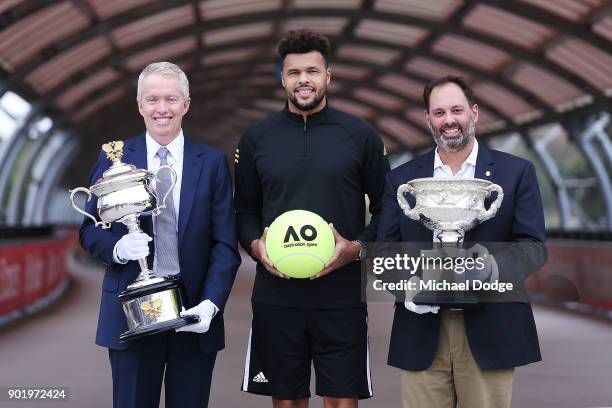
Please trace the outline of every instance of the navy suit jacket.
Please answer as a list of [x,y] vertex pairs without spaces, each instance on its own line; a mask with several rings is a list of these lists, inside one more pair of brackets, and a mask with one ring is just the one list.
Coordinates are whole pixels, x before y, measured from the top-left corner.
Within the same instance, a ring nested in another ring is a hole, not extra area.
[[[541,244],[545,237],[544,215],[537,181],[533,165],[525,160],[499,151],[491,150],[480,144],[474,177],[489,180],[501,186],[504,192],[502,204],[495,217],[479,225],[466,233],[465,242],[533,242],[537,244],[513,249],[511,253],[501,254],[496,259],[500,265],[500,280],[505,281],[503,264],[516,266],[517,260],[521,260],[523,278],[544,264],[547,252]],[[529,302],[481,303],[477,307],[464,309],[465,330],[472,354],[481,368],[486,369],[514,367],[541,360],[538,339],[532,311]],[[405,370],[416,371],[426,370],[432,363],[437,349],[441,315],[430,313],[420,315],[406,310],[402,303],[396,303],[388,360],[388,364]],[[378,231],[378,241],[389,242],[432,242],[433,232],[420,224],[405,216],[399,206],[396,197],[397,188],[409,180],[426,177],[433,177],[434,154],[433,150],[395,169],[387,175],[382,213]],[[485,201],[485,208],[489,207],[496,194]],[[415,201],[411,195],[405,196],[412,207]],[[512,274],[521,268],[513,267]]]
[[[189,303],[186,307],[194,306],[204,299],[210,299],[220,310],[213,319],[207,333],[199,335],[200,350],[207,353],[216,352],[224,347],[224,334],[223,311],[241,261],[237,246],[237,234],[232,195],[232,183],[226,159],[222,152],[185,137],[183,167],[178,225],[178,246],[180,267]],[[80,228],[80,243],[94,257],[104,263],[106,269],[102,286],[102,295],[96,339],[98,345],[118,350],[129,348],[129,342],[119,343],[117,337],[128,329],[123,310],[117,297],[136,277],[140,270],[138,262],[131,261],[124,265],[113,262],[113,250],[117,241],[128,231],[122,223],[114,222],[108,231],[95,226],[87,217]],[[123,162],[133,164],[138,168],[147,169],[147,154],[145,135],[125,140]],[[102,151],[90,177],[90,185],[94,184],[111,164]],[[142,231],[153,237],[152,219],[151,215],[139,218]],[[97,200],[94,196],[86,205],[86,211],[98,218],[96,208]],[[149,268],[153,265],[154,241],[150,243]]]

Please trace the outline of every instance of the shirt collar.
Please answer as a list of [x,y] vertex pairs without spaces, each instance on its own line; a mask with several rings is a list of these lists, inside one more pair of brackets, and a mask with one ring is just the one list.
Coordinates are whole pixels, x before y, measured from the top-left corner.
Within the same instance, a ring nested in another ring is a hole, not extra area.
[[[319,111],[311,114],[307,116],[307,125],[318,124],[324,122],[326,118],[329,111],[327,99],[324,107]],[[290,111],[288,105],[287,101],[283,110],[287,119],[292,123],[298,126],[304,126],[304,120],[302,115]]]
[[[464,162],[461,167],[463,168],[466,164],[471,166],[476,167],[476,164],[478,152],[478,143],[475,137],[474,142],[471,152]],[[438,146],[435,150],[434,161],[434,169],[441,168],[439,167],[445,166],[441,159],[438,152]]]
[[[167,145],[165,147],[169,150],[170,154],[175,161],[182,157],[184,146],[184,137],[182,129],[181,129],[178,136],[175,138]],[[155,141],[147,131],[146,134],[147,160],[150,161],[154,159],[160,147],[163,147],[156,141]]]

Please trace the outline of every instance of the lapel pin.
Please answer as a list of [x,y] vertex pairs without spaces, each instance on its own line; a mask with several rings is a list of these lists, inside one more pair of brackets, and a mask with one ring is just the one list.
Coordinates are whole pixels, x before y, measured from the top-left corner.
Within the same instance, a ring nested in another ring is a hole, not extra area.
[[488,169],[485,173],[485,176],[489,177],[491,174],[491,173]]

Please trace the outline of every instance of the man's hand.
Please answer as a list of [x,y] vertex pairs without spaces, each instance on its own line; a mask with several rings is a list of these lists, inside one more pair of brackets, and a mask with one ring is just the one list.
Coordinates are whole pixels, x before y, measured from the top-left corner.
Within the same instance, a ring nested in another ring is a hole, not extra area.
[[437,314],[440,308],[439,306],[425,305],[418,305],[412,302],[406,301],[404,305],[406,309],[417,314],[423,314],[430,313]]
[[265,228],[261,238],[251,241],[250,247],[251,255],[264,266],[267,271],[276,276],[289,279],[289,277],[285,275],[276,269],[268,257],[266,247],[266,239],[268,228]]
[[192,332],[201,334],[206,333],[209,329],[212,318],[214,317],[218,309],[210,300],[206,299],[196,306],[187,310],[180,311],[180,316],[184,317],[190,315],[198,316],[201,320],[198,322],[175,329],[176,332]]
[[332,224],[330,223],[330,227],[334,235],[335,241],[335,247],[333,255],[325,265],[324,269],[310,279],[314,279],[319,278],[328,274],[334,270],[346,265],[358,259],[360,249],[360,245],[355,241],[349,241],[339,234]]
[[475,266],[471,268],[466,268],[465,273],[465,280],[471,283],[477,280],[483,282],[494,282],[498,280],[499,276],[497,263],[493,255],[490,254],[487,248],[480,244],[476,244],[466,251],[475,259],[480,257],[482,267]]
[[146,234],[141,232],[132,232],[121,237],[115,246],[115,252],[118,258],[125,261],[136,260],[146,258],[149,254],[149,249],[148,242],[152,240],[152,238]]
[[[439,306],[435,305],[418,305],[412,302],[413,298],[421,291],[416,289],[412,291],[408,289],[405,294],[405,298],[404,307],[408,310],[415,313],[420,314],[432,313],[437,314],[440,308]],[[412,276],[409,280],[414,287],[419,287],[421,279],[417,276]]]

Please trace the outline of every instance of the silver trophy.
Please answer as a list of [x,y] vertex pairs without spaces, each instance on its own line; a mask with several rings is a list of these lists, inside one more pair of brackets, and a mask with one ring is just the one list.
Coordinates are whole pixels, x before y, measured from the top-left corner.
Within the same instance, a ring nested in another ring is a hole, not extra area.
[[[139,225],[139,217],[149,215],[157,216],[165,207],[166,200],[176,184],[176,172],[169,166],[162,166],[155,172],[137,168],[133,165],[122,162],[123,150],[123,141],[114,141],[103,145],[102,149],[112,164],[103,174],[102,178],[89,188],[80,187],[70,190],[70,199],[73,207],[76,211],[92,220],[95,226],[105,229],[111,228],[111,222],[121,222],[128,228],[128,232],[142,232]],[[141,270],[134,282],[127,287],[119,296],[127,320],[128,330],[120,336],[120,341],[126,341],[148,335],[180,327],[197,322],[199,318],[192,316],[180,317],[181,306],[182,284],[180,276],[158,277],[149,269],[146,258],[137,260]],[[152,185],[160,171],[169,171],[172,179],[171,187],[162,199],[162,204],[158,203],[158,198]],[[97,197],[97,211],[101,221],[79,208],[74,201],[76,193],[85,193],[90,201],[92,193]]]
[[[498,185],[486,180],[475,178],[471,179],[437,178],[432,177],[416,179],[399,186],[397,193],[397,200],[405,215],[414,220],[420,222],[434,233],[439,242],[441,250],[423,251],[423,255],[427,257],[436,256],[465,256],[465,250],[461,248],[463,238],[466,232],[483,222],[495,216],[501,205],[504,196],[502,188]],[[476,303],[476,299],[470,292],[458,292],[446,297],[431,293],[422,293],[415,297],[414,303],[451,303]],[[429,270],[423,269],[423,279],[440,279],[443,273],[436,270]],[[493,192],[497,192],[497,196],[488,209],[485,209],[484,202]],[[405,197],[406,192],[415,197],[415,205],[411,208]],[[454,276],[456,281],[465,281],[465,276]]]

